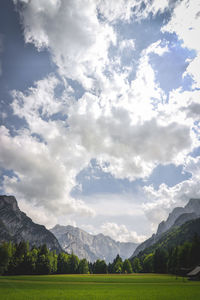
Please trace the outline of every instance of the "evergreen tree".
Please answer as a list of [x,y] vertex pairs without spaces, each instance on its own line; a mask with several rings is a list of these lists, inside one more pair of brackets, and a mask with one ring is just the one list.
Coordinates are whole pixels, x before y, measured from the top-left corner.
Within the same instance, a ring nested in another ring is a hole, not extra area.
[[196,234],[195,234],[192,241],[191,251],[190,258],[191,258],[190,261],[190,265],[194,267],[199,264],[200,264],[200,237]]
[[51,251],[53,252],[49,252],[48,256],[50,267],[50,273],[53,274],[57,272],[57,256],[55,251]]
[[98,259],[94,264],[93,270],[94,274],[106,274],[107,272],[107,266],[104,260],[102,260]]
[[79,266],[78,273],[83,274],[88,274],[89,272],[89,268],[88,263],[86,259],[81,259],[83,260],[80,260]]
[[89,273],[92,274],[94,273],[94,264],[90,262],[88,264],[89,269]]
[[42,274],[42,275],[46,274],[50,274],[51,272],[51,266],[50,261],[48,255],[40,254],[38,257],[38,259],[36,265],[36,273],[38,274]]
[[174,274],[178,274],[178,246],[172,249],[170,249],[168,257],[168,272]]
[[122,273],[123,262],[121,257],[118,255],[120,254],[118,254],[115,259],[114,259],[112,264],[110,265],[109,266],[109,272],[112,273]]
[[122,260],[118,259],[114,265],[113,270],[114,273],[122,273],[122,270],[123,264]]
[[148,272],[146,273],[154,272],[153,265],[154,258],[154,254],[152,253],[149,254],[144,257],[143,264],[143,272]]
[[159,248],[157,249],[156,250],[154,256],[153,267],[155,272],[158,273],[166,273],[167,271],[167,252],[164,250]]
[[45,243],[44,245],[40,246],[39,249],[39,254],[42,255],[46,255],[50,252],[49,251]]
[[128,274],[133,272],[131,264],[129,260],[127,259],[125,259],[123,263],[122,269],[123,273],[128,273]]
[[69,273],[69,255],[66,254],[62,252],[60,253],[59,253],[57,261],[57,265],[58,273],[63,274],[65,274]]
[[74,274],[78,273],[79,262],[79,258],[75,255],[72,253],[73,254],[69,255],[69,272],[70,274]]
[[133,271],[136,273],[138,273],[142,271],[142,267],[140,261],[138,257],[135,257],[133,260]]
[[9,253],[8,244],[5,243],[0,246],[0,274],[4,274],[7,270],[9,262]]
[[190,266],[190,262],[191,246],[192,246],[191,243],[187,242],[185,243],[181,246],[178,247],[178,269],[181,270],[182,268],[186,268]]

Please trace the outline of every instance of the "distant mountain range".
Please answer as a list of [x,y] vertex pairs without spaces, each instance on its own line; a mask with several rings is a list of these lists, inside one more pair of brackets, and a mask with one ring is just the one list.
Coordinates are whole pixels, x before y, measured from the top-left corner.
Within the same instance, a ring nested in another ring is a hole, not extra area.
[[64,250],[69,253],[74,253],[80,258],[85,258],[89,261],[93,262],[98,259],[104,259],[107,263],[112,262],[115,257],[119,254],[123,259],[128,258],[134,251],[138,244],[129,242],[124,243],[116,241],[109,237],[102,234],[92,235],[79,228],[71,226],[63,226],[57,225],[50,230],[56,237]]
[[0,196],[0,197],[0,243],[4,241],[11,241],[19,243],[21,241],[28,241],[32,247],[34,245],[39,246],[45,244],[51,250],[55,250],[58,252],[64,251],[76,254],[80,259],[85,258],[89,261],[93,262],[98,259],[104,259],[107,263],[112,261],[119,254],[124,259],[130,257],[132,258],[140,253],[152,251],[156,247],[167,247],[170,245],[175,245],[179,242],[183,242],[190,239],[196,231],[200,236],[200,199],[191,199],[185,207],[177,207],[170,213],[166,221],[162,221],[158,226],[157,233],[139,245],[134,243],[122,243],[114,240],[108,236],[102,234],[92,235],[79,228],[68,225],[69,226],[63,226],[57,225],[48,231],[45,226],[34,223],[28,216],[19,209],[16,199],[12,196],[4,196]]
[[38,246],[45,244],[51,250],[55,250],[61,253],[62,249],[58,241],[54,235],[42,225],[39,225],[35,223],[24,213],[19,209],[17,202],[14,196],[8,196],[2,195],[4,196],[0,196],[0,242],[7,241],[12,241],[18,243],[21,241],[28,241],[31,246],[35,245]]
[[[131,258],[138,255],[142,250],[142,252],[147,249],[148,249],[154,245],[161,243],[163,244],[165,240],[169,240],[171,237],[171,235],[175,237],[176,236],[175,232],[179,232],[181,236],[177,237],[177,241],[180,240],[184,241],[189,240],[189,239],[182,230],[185,229],[184,224],[194,224],[189,222],[189,221],[193,220],[197,220],[194,226],[188,229],[187,229],[190,233],[192,238],[192,229],[196,229],[196,225],[200,224],[199,224],[197,219],[200,218],[200,199],[190,199],[188,203],[185,207],[178,207],[173,210],[169,215],[166,221],[162,221],[158,226],[158,228],[156,234],[154,234],[148,239],[139,245],[135,250]],[[179,231],[177,231],[177,228],[179,228]],[[169,243],[171,243],[170,240]]]
[[92,235],[76,227],[68,226],[63,226],[57,225],[50,230],[46,230],[45,226],[36,224],[24,213],[19,208],[17,202],[14,196],[4,196],[0,196],[0,243],[4,241],[11,241],[19,243],[21,241],[29,241],[30,246],[36,245],[37,247],[45,243],[50,250],[56,250],[58,253],[64,251],[76,254],[80,259],[85,258],[89,261],[93,262],[98,259],[103,259],[111,263],[118,253],[123,259],[129,257],[134,251],[138,244],[132,243],[123,243],[115,241],[109,237],[102,234]]

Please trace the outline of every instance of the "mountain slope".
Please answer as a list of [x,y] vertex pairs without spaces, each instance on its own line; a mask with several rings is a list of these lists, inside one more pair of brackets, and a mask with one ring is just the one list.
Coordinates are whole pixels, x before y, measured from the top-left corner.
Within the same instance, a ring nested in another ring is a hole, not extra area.
[[191,220],[185,223],[180,226],[175,226],[170,229],[166,232],[159,238],[157,242],[141,251],[138,256],[142,256],[144,253],[147,254],[151,253],[155,250],[159,248],[165,249],[169,249],[182,244],[187,241],[191,242],[196,234],[200,237],[200,218],[196,218],[198,219]]
[[62,251],[61,247],[55,236],[42,225],[39,225],[35,223],[20,210],[17,204],[16,198],[12,196],[8,196],[2,195],[4,196],[0,196],[0,242],[7,241],[11,241],[19,243],[21,241],[29,241],[30,245],[34,245],[39,246],[45,243],[50,250],[55,250],[58,252]]
[[[194,217],[194,218],[198,218],[196,217],[200,216],[200,199],[190,199],[186,206],[184,207],[178,207],[173,210],[172,213],[170,213],[166,221],[161,222],[158,227],[157,233],[155,234],[159,235],[163,233],[173,226],[175,222],[180,216],[184,214],[191,213],[195,214]],[[182,225],[184,223],[184,219],[183,221]]]
[[56,225],[54,228],[50,229],[52,233],[56,236],[60,244],[64,250],[70,253],[73,252],[80,258],[85,258],[89,261],[93,262],[98,259],[103,259],[107,262],[112,262],[118,253],[123,259],[129,257],[133,252],[138,244],[132,243],[123,243],[115,241],[109,237],[102,234],[92,235],[76,227],[70,226],[71,225],[65,226]]
[[158,228],[156,234],[154,234],[148,239],[139,245],[136,249],[131,257],[131,258],[138,255],[140,251],[142,251],[147,248],[149,247],[158,241],[164,233],[174,226],[180,226],[186,222],[193,219],[200,217],[200,199],[190,199],[186,206],[184,207],[178,207],[173,210],[169,215],[166,221],[162,221],[158,226]]

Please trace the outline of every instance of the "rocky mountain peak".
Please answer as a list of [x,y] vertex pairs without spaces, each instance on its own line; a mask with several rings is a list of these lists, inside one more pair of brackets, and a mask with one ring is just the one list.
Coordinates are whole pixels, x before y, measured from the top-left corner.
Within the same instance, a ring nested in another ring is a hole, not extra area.
[[175,208],[174,208],[172,212],[169,215],[166,221],[162,221],[158,226],[157,232],[156,235],[159,235],[166,231],[172,226],[173,226],[173,225],[175,221],[181,214],[185,213],[185,209],[182,207],[177,207]]
[[194,212],[199,215],[200,215],[200,199],[196,198],[191,198],[193,199],[190,199],[188,203],[185,207],[185,209],[189,212]]
[[2,195],[0,198],[0,242],[7,241],[11,241],[19,243],[21,241],[28,241],[31,246],[35,245],[38,246],[45,244],[51,250],[55,250],[60,253],[62,249],[54,235],[49,231],[45,227],[45,226],[34,223],[29,217],[19,209],[17,202],[14,196],[10,196]]
[[[174,208],[172,212],[169,215],[166,221],[163,221],[159,224],[158,229],[156,234],[159,235],[163,233],[173,226],[175,222],[180,216],[184,214],[186,217],[186,214],[191,213],[193,213],[197,216],[195,217],[200,216],[200,199],[190,199],[188,203],[187,203],[185,207],[178,207]],[[183,216],[182,219],[183,220],[184,220]]]
[[175,221],[173,227],[178,226],[180,226],[184,224],[185,222],[198,218],[198,216],[193,212],[191,213],[185,213],[179,216]]
[[7,208],[11,209],[15,211],[19,211],[19,208],[15,197],[14,196],[0,195],[0,209]]
[[190,220],[198,218],[200,215],[200,199],[190,199],[188,203],[187,203],[185,207],[178,207],[174,208],[172,212],[169,215],[166,221],[162,221],[158,226],[157,233],[150,238],[145,241],[137,247],[133,255],[134,256],[138,254],[141,251],[157,242],[162,235],[163,234],[175,226],[180,226],[184,224],[186,222]]
[[123,259],[129,257],[136,248],[137,244],[133,243],[123,243],[117,242],[108,236],[103,235],[102,233],[96,235],[92,235],[81,229],[77,227],[69,226],[71,225],[63,226],[57,225],[53,228],[49,230],[56,236],[60,244],[66,252],[71,253],[75,253],[80,259],[85,258],[89,261],[93,262],[98,259],[104,259],[108,262],[112,262],[118,253]]

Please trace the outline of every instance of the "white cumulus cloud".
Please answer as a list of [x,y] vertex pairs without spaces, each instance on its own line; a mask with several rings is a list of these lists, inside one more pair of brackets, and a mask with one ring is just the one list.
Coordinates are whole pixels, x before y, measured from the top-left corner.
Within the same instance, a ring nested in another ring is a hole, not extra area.
[[51,151],[46,145],[30,135],[28,131],[14,137],[12,137],[7,129],[3,125],[0,129],[0,141],[1,145],[0,154],[0,166],[14,171],[15,176],[10,177],[4,176],[3,188],[9,194],[13,194],[19,199],[26,200],[36,206],[45,208],[48,211],[54,212],[57,215],[79,213],[77,214],[92,215],[94,214],[93,210],[88,207],[80,200],[76,200],[70,197],[70,191],[74,184],[73,177],[68,170],[67,163],[61,160],[57,151],[57,157],[52,155]]
[[[97,8],[95,1],[87,0],[58,0],[54,1],[38,0],[30,1],[23,5],[20,13],[24,28],[25,43],[33,43],[39,49],[46,48],[50,51],[53,60],[59,68],[60,73],[64,76],[77,80],[86,88],[90,88],[92,84],[92,75],[99,67],[102,71],[107,60],[108,49],[111,43],[115,43],[116,37],[112,27],[105,23],[98,20],[96,12]],[[16,3],[22,2],[20,0]]]
[[190,198],[200,198],[200,191],[199,187],[200,175],[200,158],[199,156],[195,158],[189,157],[186,159],[184,171],[191,173],[192,177],[187,180],[185,180],[169,188],[166,184],[161,184],[157,191],[152,185],[144,187],[144,191],[146,196],[149,201],[143,205],[145,214],[149,219],[151,223],[153,231],[155,231],[157,227],[158,223],[167,218],[168,214],[172,211],[172,209],[178,206],[182,207],[186,205]]
[[200,76],[198,71],[200,66],[200,46],[199,39],[200,17],[200,5],[199,1],[185,0],[179,3],[176,7],[174,11],[171,19],[169,23],[161,29],[163,32],[167,32],[176,33],[179,39],[183,42],[183,46],[196,51],[196,56],[190,63],[184,75],[189,74],[193,79],[195,83],[193,87],[200,87]]
[[134,231],[132,231],[128,230],[126,226],[122,224],[120,225],[119,225],[115,223],[108,222],[103,224],[102,223],[101,229],[103,234],[110,236],[112,238],[117,241],[124,242],[130,242],[139,243],[143,242],[146,238],[147,237],[143,235],[139,235]]

